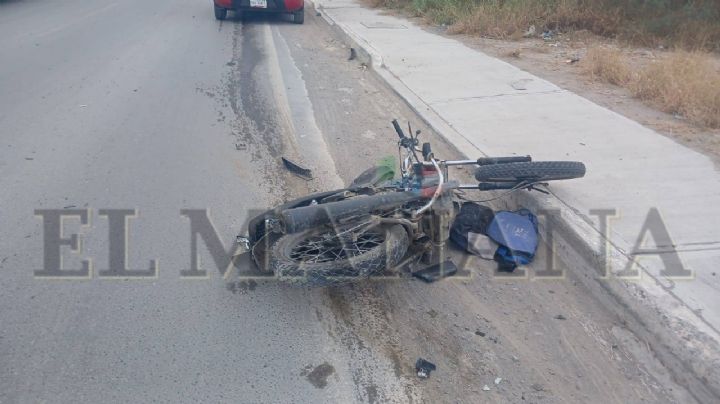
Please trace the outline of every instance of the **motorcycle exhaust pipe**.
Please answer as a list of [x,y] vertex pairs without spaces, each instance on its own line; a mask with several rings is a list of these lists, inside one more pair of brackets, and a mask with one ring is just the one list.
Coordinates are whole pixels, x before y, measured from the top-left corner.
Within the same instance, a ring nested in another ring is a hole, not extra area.
[[320,226],[333,223],[353,217],[371,213],[375,211],[388,209],[401,206],[407,203],[423,199],[419,192],[393,192],[375,195],[355,197],[347,200],[283,210],[280,214],[287,233],[296,233]]

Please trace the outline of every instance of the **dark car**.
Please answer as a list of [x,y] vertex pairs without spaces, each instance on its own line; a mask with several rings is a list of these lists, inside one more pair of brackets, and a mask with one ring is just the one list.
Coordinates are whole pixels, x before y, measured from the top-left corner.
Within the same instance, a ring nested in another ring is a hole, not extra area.
[[293,21],[298,24],[304,23],[304,0],[214,0],[214,10],[216,19],[221,20],[225,19],[229,9],[236,12],[255,11],[279,13],[291,13],[293,16]]

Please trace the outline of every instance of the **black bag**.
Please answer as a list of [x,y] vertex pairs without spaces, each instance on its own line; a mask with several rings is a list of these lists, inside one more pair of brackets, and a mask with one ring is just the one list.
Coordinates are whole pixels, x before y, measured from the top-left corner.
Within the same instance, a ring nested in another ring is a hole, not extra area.
[[494,211],[489,207],[470,202],[466,202],[461,205],[460,211],[456,217],[454,222],[451,227],[450,234],[451,240],[464,250],[468,252],[469,242],[469,233],[473,233],[482,235],[486,234],[487,228],[494,218]]

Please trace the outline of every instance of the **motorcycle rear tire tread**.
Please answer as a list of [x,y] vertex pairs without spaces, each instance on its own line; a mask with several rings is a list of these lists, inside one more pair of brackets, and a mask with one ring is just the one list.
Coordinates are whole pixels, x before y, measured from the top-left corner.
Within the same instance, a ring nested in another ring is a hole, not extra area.
[[586,170],[584,164],[580,162],[570,161],[538,161],[536,162],[524,162],[500,164],[496,164],[478,167],[475,172],[475,178],[479,181],[494,181],[498,182],[507,181],[530,180],[543,181],[560,180],[576,178],[580,178],[584,176]]
[[408,250],[409,244],[409,236],[402,225],[393,225],[385,228],[386,234],[384,242],[366,253],[345,260],[320,263],[300,263],[290,258],[290,253],[295,245],[306,236],[318,231],[313,229],[298,233],[288,234],[280,238],[272,247],[270,267],[277,279],[289,283],[313,286],[324,286],[341,284],[363,279],[386,269],[390,269],[399,263]]

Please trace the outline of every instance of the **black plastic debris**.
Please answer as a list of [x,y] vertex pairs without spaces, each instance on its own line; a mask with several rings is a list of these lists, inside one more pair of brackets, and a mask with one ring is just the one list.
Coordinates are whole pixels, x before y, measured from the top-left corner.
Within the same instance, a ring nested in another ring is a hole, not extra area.
[[431,372],[436,370],[436,365],[424,359],[420,358],[416,361],[415,367],[417,374],[417,376],[424,379],[429,377]]
[[580,58],[577,56],[571,58],[566,60],[566,63],[569,64],[574,64],[580,61]]
[[514,262],[505,260],[505,258],[496,252],[493,258],[498,264],[498,272],[505,272],[512,273],[516,269],[518,265]]
[[448,260],[447,261],[430,266],[421,270],[417,271],[412,274],[413,276],[422,280],[427,283],[431,283],[441,279],[447,277],[455,275],[458,271],[457,267],[452,261]]
[[348,59],[350,61],[355,59],[357,55],[355,49],[351,47],[350,50],[350,55]]
[[305,179],[309,180],[313,179],[311,170],[303,167],[289,160],[284,157],[282,157],[283,164],[288,170],[301,177]]

